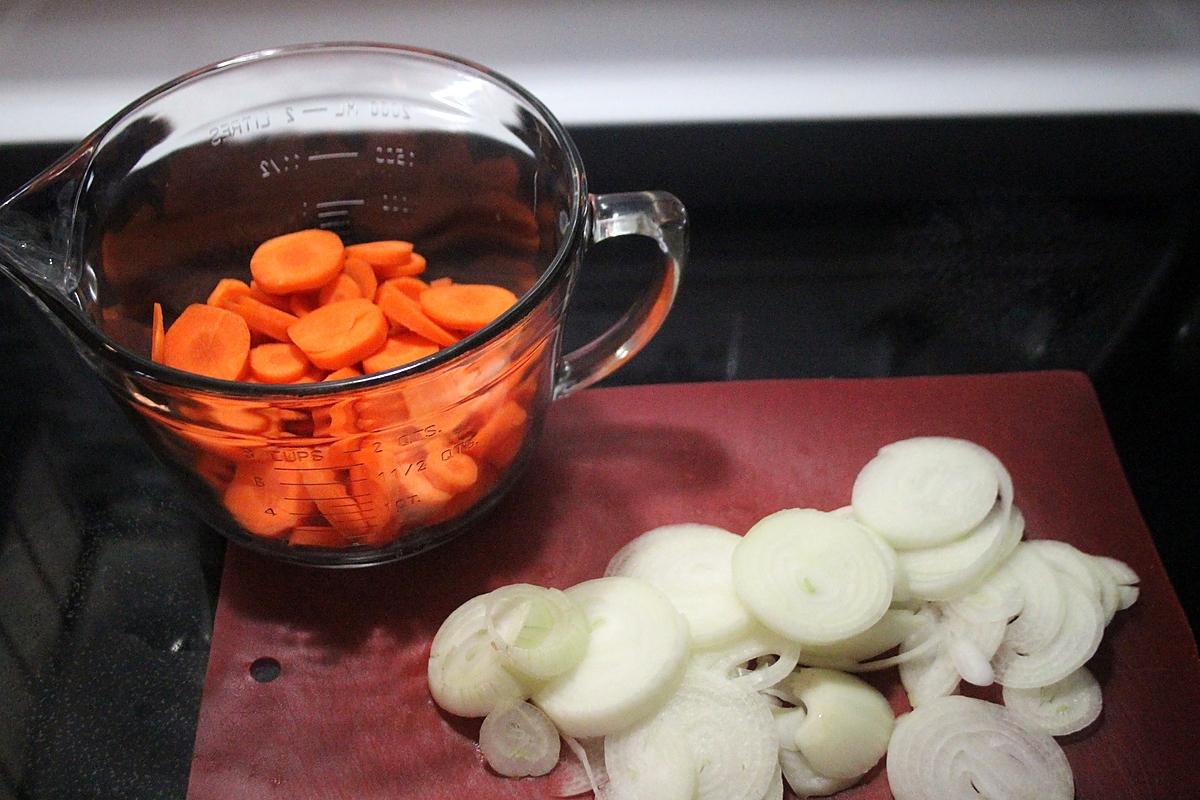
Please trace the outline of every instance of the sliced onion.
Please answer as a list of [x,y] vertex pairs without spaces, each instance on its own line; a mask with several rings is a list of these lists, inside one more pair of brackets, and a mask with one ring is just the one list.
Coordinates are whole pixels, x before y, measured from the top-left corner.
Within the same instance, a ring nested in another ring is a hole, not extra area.
[[[676,773],[687,769],[694,780],[694,794],[685,795],[700,800],[760,800],[770,787],[776,770],[778,750],[770,707],[764,698],[706,670],[691,669],[677,691],[654,716],[625,731],[605,737],[605,759],[613,797],[660,798],[657,787],[668,785],[674,791],[688,782]],[[680,749],[688,755],[679,757]]]
[[1036,651],[1046,647],[1054,640],[1061,628],[1066,612],[1066,603],[1062,588],[1063,583],[1051,566],[1040,557],[1035,550],[1028,547],[1028,543],[1021,543],[1002,567],[1009,572],[1018,584],[1021,594],[1020,614],[1010,623],[1004,639],[1007,648],[1017,654]]
[[[774,717],[776,734],[780,748],[784,750],[798,751],[797,736],[800,726],[804,723],[807,712],[803,706],[783,707],[772,706],[772,713]],[[772,689],[773,697],[781,697],[791,703],[794,696],[791,692],[784,692],[777,688]]]
[[453,714],[465,717],[484,717],[498,705],[508,704],[528,698],[528,690],[519,679],[505,668],[489,634],[487,620],[487,595],[479,595],[465,602],[444,621],[433,639],[428,664],[428,681],[432,697],[440,707]]
[[1028,548],[1034,551],[1055,570],[1070,576],[1100,600],[1101,596],[1101,582],[1091,567],[1092,557],[1066,542],[1049,539],[1040,539],[1027,542]]
[[1062,680],[1041,688],[1019,689],[1004,686],[1003,693],[1004,704],[1026,725],[1054,736],[1063,736],[1083,730],[1098,718],[1102,709],[1102,693],[1098,682],[1086,667],[1080,667]]
[[992,661],[996,683],[1015,688],[1034,688],[1048,685],[1063,679],[1087,662],[1095,653],[1101,641],[1104,629],[1104,613],[1097,597],[1068,575],[1058,574],[1057,580],[1064,603],[1065,613],[1059,629],[1053,637],[1035,645],[1027,641],[1018,641],[1011,634],[1024,615],[1010,624],[1004,640]]
[[780,750],[779,759],[783,777],[796,796],[802,800],[806,798],[828,796],[857,783],[858,778],[833,778],[822,775],[815,771],[803,754],[797,751]]
[[549,679],[534,692],[533,699],[565,735],[576,737],[602,736],[623,729],[654,713],[675,689],[684,672],[688,654],[688,624],[665,596],[650,584],[635,578],[616,576],[585,581],[565,591],[583,610],[591,632],[584,657],[572,670]]
[[676,524],[656,528],[635,538],[619,550],[609,562],[605,575],[622,575],[644,579],[662,591],[688,621],[693,646],[710,647],[735,638],[747,632],[754,620],[735,593],[732,572],[732,553],[742,538],[722,528],[699,524]]
[[[750,629],[740,637],[717,647],[693,652],[692,661],[697,667],[708,670],[732,680],[749,691],[760,691],[768,689],[787,677],[797,666],[801,649],[800,645],[786,638],[755,622]],[[771,656],[775,657],[770,663],[748,670],[739,669],[748,662],[760,662]]]
[[554,795],[558,797],[571,797],[591,791],[595,800],[608,800],[607,795],[608,778],[604,768],[603,747],[603,738],[579,740],[563,735],[562,740],[575,755],[578,772],[573,772],[564,778]]
[[908,637],[900,646],[901,654],[921,648],[921,655],[909,659],[899,665],[899,674],[911,705],[915,708],[936,698],[952,694],[960,684],[960,676],[951,658],[942,646],[941,620],[939,612],[932,607],[925,607],[917,615],[929,624]]
[[1011,492],[1005,491],[1002,498],[980,524],[962,537],[944,544],[927,548],[901,551],[897,554],[899,571],[903,574],[912,596],[930,600],[949,600],[966,593],[1010,554],[1020,541],[1024,531],[1024,519],[1020,511],[1011,505]]
[[895,573],[869,533],[855,523],[813,509],[788,509],[768,516],[756,523],[736,547],[733,558],[733,579],[738,596],[760,622],[780,634],[797,642],[823,644],[854,636],[872,626],[883,616],[891,601]]
[[887,771],[889,786],[896,800],[1003,798],[1007,800],[1071,800],[1074,796],[1073,776],[1065,754],[1050,735],[1025,728],[1014,714],[1002,706],[963,696],[947,696],[930,701],[898,720],[887,753]]
[[558,762],[560,751],[559,733],[550,720],[541,710],[524,701],[497,707],[485,717],[481,726],[479,742],[481,751],[489,766],[497,773],[509,777],[541,776],[549,773]]
[[851,504],[857,519],[882,536],[897,549],[925,547],[946,543],[960,536],[980,523],[996,503],[1000,480],[996,467],[998,460],[984,448],[965,440],[942,437],[919,437],[888,444],[859,472],[853,487]]
[[[1126,610],[1135,603],[1139,595],[1139,591],[1136,585],[1140,580],[1136,572],[1124,562],[1117,559],[1105,556],[1093,556],[1094,561],[1110,575],[1117,585],[1117,610]],[[1111,615],[1107,618],[1111,621]]]
[[802,753],[816,772],[827,777],[856,779],[871,769],[885,753],[894,722],[890,705],[880,692],[859,678],[836,670],[801,668],[780,686],[793,695],[795,703],[806,711],[794,728],[792,742],[780,741],[780,746],[786,750],[791,743]]
[[938,604],[943,608],[968,622],[997,622],[1006,623],[1020,613],[1024,602],[1023,588],[1011,570],[1007,568],[1008,559],[999,565],[966,595]]
[[824,645],[806,645],[801,650],[800,661],[806,665],[817,666],[838,663],[854,663],[876,656],[897,646],[925,623],[918,619],[913,611],[905,609],[889,609],[873,626],[854,636]]
[[766,791],[760,800],[783,800],[784,796],[784,783],[781,768],[777,763],[771,783]]
[[562,591],[528,584],[513,584],[493,591],[487,598],[487,617],[488,631],[499,650],[501,661],[507,666],[535,679],[546,679],[570,670],[581,660],[586,650],[589,632],[586,618],[581,608]]
[[990,656],[986,655],[980,647],[967,637],[951,636],[948,641],[947,648],[947,654],[959,675],[962,679],[976,686],[988,686],[994,682],[994,671],[990,663]]

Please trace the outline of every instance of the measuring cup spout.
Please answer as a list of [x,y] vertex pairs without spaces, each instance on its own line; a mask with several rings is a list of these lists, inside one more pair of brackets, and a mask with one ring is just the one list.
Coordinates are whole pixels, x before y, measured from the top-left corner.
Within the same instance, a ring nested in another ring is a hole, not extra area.
[[55,301],[60,305],[67,304],[80,285],[81,271],[78,258],[72,257],[71,240],[76,227],[76,215],[91,147],[82,147],[61,159],[0,204],[0,270],[40,298]]

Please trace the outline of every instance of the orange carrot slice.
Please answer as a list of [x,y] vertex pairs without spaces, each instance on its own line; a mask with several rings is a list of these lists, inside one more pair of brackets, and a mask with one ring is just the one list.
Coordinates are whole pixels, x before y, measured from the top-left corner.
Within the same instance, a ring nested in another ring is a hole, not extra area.
[[310,363],[304,353],[293,344],[280,342],[259,345],[251,349],[249,356],[250,369],[255,378],[265,383],[277,384],[290,383],[298,380],[309,371]]
[[413,246],[410,242],[398,240],[382,240],[350,245],[346,247],[346,256],[353,256],[366,262],[374,268],[396,268],[408,262],[413,252]]
[[250,330],[280,342],[289,342],[287,330],[296,321],[298,317],[262,302],[247,294],[243,296],[232,296],[221,306],[241,316],[246,322]]
[[[398,289],[404,294],[414,300],[418,300],[421,293],[431,287],[429,284],[419,278],[411,276],[402,276],[389,279],[384,282]],[[375,296],[378,303],[378,290]]]
[[250,296],[261,302],[283,311],[289,311],[289,295],[275,295],[264,291],[253,279],[249,284],[250,288]]
[[515,303],[517,299],[512,292],[502,287],[490,284],[454,284],[447,286],[432,287],[420,295],[420,305],[428,317],[443,327],[466,331],[474,331],[483,328]]
[[382,311],[368,299],[360,298],[336,302],[320,307],[293,323],[288,330],[289,337],[317,367],[328,370],[335,370],[353,365],[381,349],[387,341],[388,323]]
[[344,268],[344,274],[349,276],[358,285],[361,297],[374,298],[378,285],[378,281],[374,271],[367,261],[348,254]]
[[383,348],[362,360],[363,371],[368,374],[387,370],[418,360],[436,352],[439,348],[437,344],[411,332],[402,332],[389,337]]
[[235,298],[243,297],[251,295],[252,291],[251,287],[241,280],[229,278],[220,279],[206,300],[207,305],[216,306],[228,309],[229,302]]
[[473,458],[465,453],[452,453],[446,458],[442,458],[449,450],[440,453],[434,452],[430,453],[426,460],[425,476],[433,486],[449,493],[454,494],[465,490],[474,484],[478,478],[479,472],[477,464]]
[[434,279],[429,282],[429,287],[435,287],[448,286],[453,284],[453,280],[448,276],[443,276],[438,278]]
[[353,367],[344,367],[329,373],[323,380],[330,381],[341,380],[349,378],[361,376],[363,373],[359,370]]
[[151,343],[151,360],[158,363],[162,363],[163,359],[163,339],[165,334],[163,312],[161,304],[157,302],[153,303],[152,318]]
[[372,265],[373,270],[380,281],[401,277],[410,277],[418,275],[425,271],[427,265],[426,258],[414,252],[407,261],[397,265]]
[[261,244],[252,255],[250,267],[254,280],[265,291],[272,294],[283,294],[318,289],[333,279],[342,268],[345,252],[341,239],[336,233],[320,229],[307,229],[272,238]]
[[250,331],[244,319],[231,311],[204,304],[192,304],[177,318],[163,337],[163,363],[175,368],[214,378],[236,381],[245,372],[250,348]]
[[319,304],[317,296],[317,292],[301,292],[292,294],[288,296],[288,310],[297,318],[305,316],[317,308]]
[[343,300],[359,298],[364,296],[355,280],[343,272],[318,292],[317,299],[319,305],[325,305]]
[[460,338],[447,331],[427,316],[421,303],[411,298],[389,281],[380,286],[376,295],[375,302],[389,320],[440,345],[447,346],[455,343]]

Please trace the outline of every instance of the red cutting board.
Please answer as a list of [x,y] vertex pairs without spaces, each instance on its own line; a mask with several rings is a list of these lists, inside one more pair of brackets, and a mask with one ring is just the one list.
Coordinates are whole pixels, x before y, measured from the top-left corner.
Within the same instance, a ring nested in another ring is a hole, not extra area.
[[[1106,706],[1097,726],[1063,743],[1076,777],[1078,798],[1154,798],[1198,796],[1200,765],[1190,731],[1200,719],[1200,666],[1196,644],[1121,470],[1093,390],[1080,373],[1049,372],[983,376],[861,380],[766,381],[592,389],[554,405],[534,460],[510,496],[475,529],[439,549],[398,564],[364,570],[326,571],[281,564],[232,546],[227,553],[188,794],[191,800],[334,798],[528,798],[549,796],[548,779],[508,780],[487,772],[474,745],[479,723],[445,716],[430,701],[424,677],[429,643],[441,621],[464,599],[518,581],[562,587],[599,575],[619,545],[654,526],[683,521],[711,523],[741,533],[763,515],[785,507],[833,508],[848,503],[854,476],[882,444],[918,434],[966,437],[992,450],[1010,468],[1030,538],[1051,537],[1127,561],[1142,577],[1141,599],[1130,611],[1119,612],[1091,666],[1102,684]],[[842,795],[848,798],[889,798],[885,773],[877,767],[867,783]],[[283,670],[274,682],[257,683],[248,670],[259,657],[276,658]],[[879,678],[898,712],[906,708],[894,669]]]

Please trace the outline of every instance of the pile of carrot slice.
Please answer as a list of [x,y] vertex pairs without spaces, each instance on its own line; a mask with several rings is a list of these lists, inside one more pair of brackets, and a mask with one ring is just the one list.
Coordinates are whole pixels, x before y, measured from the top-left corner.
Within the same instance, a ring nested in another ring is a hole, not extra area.
[[[285,406],[216,399],[199,401],[192,424],[173,420],[168,425],[183,443],[189,465],[219,493],[228,512],[245,532],[295,545],[340,548],[356,545],[383,546],[411,529],[454,518],[488,492],[522,446],[532,399],[539,391],[536,354],[517,367],[496,364],[490,369],[501,379],[477,379],[453,372],[425,383],[418,394],[405,387]],[[512,291],[497,285],[457,283],[446,277],[425,281],[427,261],[405,241],[374,241],[346,246],[334,232],[309,228],[262,242],[250,259],[250,280],[222,278],[203,303],[188,305],[167,327],[161,305],[154,303],[151,330],[151,358],[157,362],[210,378],[277,385],[338,380],[392,369],[430,355],[489,324],[517,301]]]
[[334,380],[391,369],[424,357],[487,325],[517,301],[511,290],[492,284],[460,284],[443,277],[427,283],[418,276],[425,272],[427,261],[404,241],[376,241],[346,246],[335,232],[309,228],[270,239],[259,246],[250,260],[251,282],[230,278],[220,280],[204,304],[192,304],[165,330],[161,306],[155,304],[152,338],[152,356],[168,366],[213,378],[275,384]]

